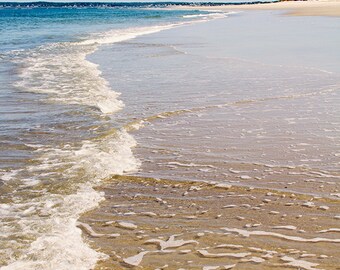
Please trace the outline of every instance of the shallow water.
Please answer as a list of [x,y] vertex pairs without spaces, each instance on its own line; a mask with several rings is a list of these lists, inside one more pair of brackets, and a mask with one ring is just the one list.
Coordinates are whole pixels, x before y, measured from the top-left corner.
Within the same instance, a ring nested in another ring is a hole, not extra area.
[[[282,16],[275,12],[235,13],[227,18],[165,31],[110,46],[103,47],[89,58],[100,64],[103,74],[114,88],[120,89],[126,107],[115,115],[138,142],[132,153],[142,162],[139,171],[109,178],[97,189],[105,193],[106,200],[97,208],[83,215],[79,224],[92,247],[109,255],[108,259],[98,262],[96,269],[127,269],[134,266],[143,269],[335,269],[339,265],[338,250],[339,190],[339,63],[334,45],[338,38],[335,28],[340,21],[326,18],[299,18]],[[325,37],[322,44],[310,42],[319,35]],[[317,44],[318,54],[311,48]],[[274,35],[279,28],[280,35]]]
[[[79,9],[66,8],[0,9],[0,19],[2,26],[0,34],[1,58],[0,80],[1,84],[1,101],[0,192],[1,200],[0,209],[1,215],[0,264],[6,269],[90,269],[103,255],[90,248],[83,242],[80,229],[76,228],[76,222],[80,214],[97,206],[104,196],[92,188],[109,175],[137,170],[139,163],[130,150],[137,143],[116,119],[113,114],[124,107],[124,103],[102,75],[97,65],[88,61],[87,56],[96,51],[99,46],[131,39],[139,35],[154,33],[180,25],[193,23],[197,18],[187,18],[183,16],[200,14],[196,11],[171,11],[147,10],[128,8],[107,9],[83,7]],[[210,16],[198,20],[209,20]]]
[[337,215],[338,200],[318,198],[310,196],[264,189],[245,188],[228,185],[219,185],[211,182],[205,183],[125,176],[118,176],[108,179],[99,189],[105,192],[105,200],[99,208],[82,215],[79,225],[84,231],[84,236],[90,242],[92,247],[109,255],[108,259],[98,262],[96,269],[126,269],[136,266],[142,269],[166,268],[171,269],[286,269],[290,266],[297,269],[335,269],[339,262],[337,247],[339,243],[337,224],[339,219]]
[[[328,21],[333,26],[325,29],[322,18],[313,30],[313,34],[321,33],[326,37],[318,50],[320,58],[310,59],[311,50],[292,50],[292,43],[281,41],[280,57],[270,44],[275,44],[271,33],[278,25],[288,33],[298,20],[301,29],[308,29],[311,18],[276,17],[269,13],[235,14],[216,14],[200,16],[198,11],[173,11],[118,9],[25,9],[21,10],[3,10],[1,19],[6,26],[0,33],[3,37],[12,36],[12,41],[2,38],[0,59],[1,101],[1,145],[0,149],[1,197],[0,208],[2,219],[0,262],[7,269],[91,269],[99,259],[107,258],[107,250],[100,252],[83,240],[77,221],[80,215],[97,207],[104,199],[103,193],[93,188],[117,173],[177,180],[214,181],[218,183],[269,188],[327,197],[333,200],[337,198],[339,181],[339,78],[336,55],[332,49],[337,42],[336,28],[338,20]],[[238,39],[236,27],[244,28],[248,21],[273,22],[272,31],[255,33],[249,40],[253,47],[260,48],[263,39],[272,50],[249,52],[242,38]],[[308,40],[297,37],[299,44],[309,44],[312,37],[310,31]],[[34,28],[27,34],[27,29],[32,23]]]
[[[135,154],[143,163],[138,175],[180,180],[209,180],[264,187],[330,196],[338,189],[333,186],[321,188],[305,184],[325,181],[339,183],[339,79],[337,55],[333,47],[338,38],[334,33],[335,27],[328,26],[326,32],[322,18],[295,18],[269,12],[236,13],[227,18],[167,31],[139,38],[110,47],[104,47],[91,57],[102,64],[103,73],[115,88],[121,89],[122,99],[126,101],[126,108],[117,114],[123,117],[129,115],[139,130],[133,133],[138,143]],[[327,37],[319,48],[318,58],[313,54],[310,45],[312,37],[319,34]],[[287,34],[291,35],[293,24],[299,24],[297,34],[314,22],[313,32],[306,31],[305,36],[298,35],[285,41]],[[265,24],[266,31],[248,31],[249,21],[258,23],[250,28],[261,28]],[[259,55],[257,49],[262,45],[269,49]],[[117,61],[109,64],[104,60],[109,55]],[[246,33],[252,33],[248,38],[248,46],[244,40]],[[278,27],[281,39],[273,34]],[[327,20],[337,26],[339,20]],[[326,61],[332,69],[324,70]],[[238,26],[243,29],[241,33],[235,30]],[[306,50],[301,51],[300,46],[306,46]],[[268,26],[267,21],[272,21],[272,27]]]

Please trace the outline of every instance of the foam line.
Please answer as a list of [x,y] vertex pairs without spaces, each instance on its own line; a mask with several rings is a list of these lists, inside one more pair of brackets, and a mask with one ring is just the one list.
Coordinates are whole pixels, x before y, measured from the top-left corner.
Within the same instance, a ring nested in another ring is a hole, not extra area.
[[314,238],[305,238],[294,236],[290,236],[278,233],[269,232],[263,231],[250,231],[234,228],[221,228],[225,231],[235,233],[245,237],[254,236],[270,236],[274,237],[291,241],[299,242],[312,243],[326,242],[331,243],[340,243],[340,239],[318,238],[320,237]]

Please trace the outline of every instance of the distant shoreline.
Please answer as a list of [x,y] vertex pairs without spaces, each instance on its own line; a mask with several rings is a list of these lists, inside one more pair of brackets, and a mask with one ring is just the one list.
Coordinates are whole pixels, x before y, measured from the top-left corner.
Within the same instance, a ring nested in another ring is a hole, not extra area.
[[223,3],[213,2],[192,2],[188,1],[178,2],[174,2],[170,1],[166,2],[159,2],[155,1],[145,2],[133,2],[135,1],[127,2],[102,2],[98,1],[90,2],[60,2],[46,1],[42,2],[40,1],[14,2],[16,1],[8,2],[0,2],[0,7],[17,7],[21,8],[32,7],[54,7],[58,8],[63,7],[67,8],[68,7],[94,7],[92,8],[101,7],[158,7],[171,7],[176,6],[183,7],[201,7],[224,6],[236,6],[249,5],[266,4],[277,3],[281,0],[272,0],[274,1],[266,0],[262,1],[256,0],[255,1],[237,2],[229,2],[227,1]]
[[340,16],[340,0],[335,0],[333,1],[280,1],[263,3],[259,4],[255,4],[233,5],[225,5],[203,6],[198,6],[192,7],[184,6],[180,7],[178,6],[173,8],[189,9],[196,8],[203,10],[209,11],[211,9],[215,10],[218,9],[222,11],[228,11],[251,10],[287,10],[287,15],[300,16],[331,16],[336,17]]
[[153,1],[155,2],[75,2],[0,2],[0,8],[130,8],[153,8],[176,9],[197,9],[209,11],[218,9],[222,11],[241,10],[286,10],[288,15],[303,16],[340,16],[340,0],[326,1],[321,0],[317,1],[300,0],[296,1],[292,0],[285,1],[275,0],[273,1],[258,1],[236,2],[229,2],[227,1],[223,3],[211,2],[161,2]]

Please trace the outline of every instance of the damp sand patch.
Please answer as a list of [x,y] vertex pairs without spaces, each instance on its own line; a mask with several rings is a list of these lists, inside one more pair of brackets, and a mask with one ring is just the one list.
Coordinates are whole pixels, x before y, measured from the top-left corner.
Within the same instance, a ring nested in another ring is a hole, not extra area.
[[[116,176],[104,181],[99,190],[104,192],[106,200],[98,208],[83,215],[79,221],[86,241],[95,249],[108,255],[108,259],[98,262],[96,269],[127,269],[131,268],[146,269],[223,269],[227,266],[231,269],[284,269],[288,267],[299,269],[333,269],[340,263],[337,253],[339,245],[338,221],[335,217],[339,214],[339,201],[327,198],[315,198],[311,196],[271,190],[233,186],[222,188],[208,182],[185,182],[128,176]],[[305,207],[304,203],[312,201],[315,207]],[[320,210],[318,206],[328,206],[328,210]]]

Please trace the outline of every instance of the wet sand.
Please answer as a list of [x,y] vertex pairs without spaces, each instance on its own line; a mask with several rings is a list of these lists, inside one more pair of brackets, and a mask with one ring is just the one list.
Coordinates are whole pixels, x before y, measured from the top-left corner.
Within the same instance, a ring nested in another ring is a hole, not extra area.
[[339,221],[337,200],[263,189],[246,188],[212,183],[183,182],[124,176],[117,176],[107,180],[99,190],[104,191],[106,199],[100,208],[86,214],[80,220],[79,227],[85,231],[84,235],[94,249],[109,255],[107,259],[98,263],[96,269],[124,269],[138,266],[142,269],[283,269],[291,268],[302,269],[338,269],[339,264],[338,249],[340,242],[338,225]]
[[[125,66],[110,67],[113,75],[123,68],[124,75],[134,71],[132,80],[112,78],[122,91],[131,91],[133,97],[139,88],[143,92],[144,104],[141,96],[127,105],[137,111],[145,105],[144,115],[124,127],[139,142],[133,153],[141,162],[141,170],[131,175],[115,176],[107,179],[96,189],[105,193],[105,199],[99,207],[80,217],[78,225],[90,246],[108,256],[97,264],[96,269],[268,269],[340,269],[339,249],[340,241],[339,172],[337,168],[339,154],[336,148],[338,144],[337,136],[336,103],[338,99],[338,73],[305,67],[273,65],[264,65],[252,62],[202,56],[200,39],[192,43],[183,42],[193,31],[189,28],[178,38],[179,29],[173,31],[176,43],[172,46],[170,32],[158,33],[158,39],[150,37],[141,38],[128,44],[116,45],[116,51],[109,47],[104,53],[131,54],[123,57]],[[172,75],[180,81],[178,85],[165,79]],[[226,20],[220,23],[221,30],[230,22]],[[144,68],[136,72],[135,65]],[[177,101],[176,96],[180,97],[184,104]],[[192,82],[192,78],[198,81],[197,85]],[[270,58],[271,50],[265,54]],[[297,17],[283,17],[293,19]]]

